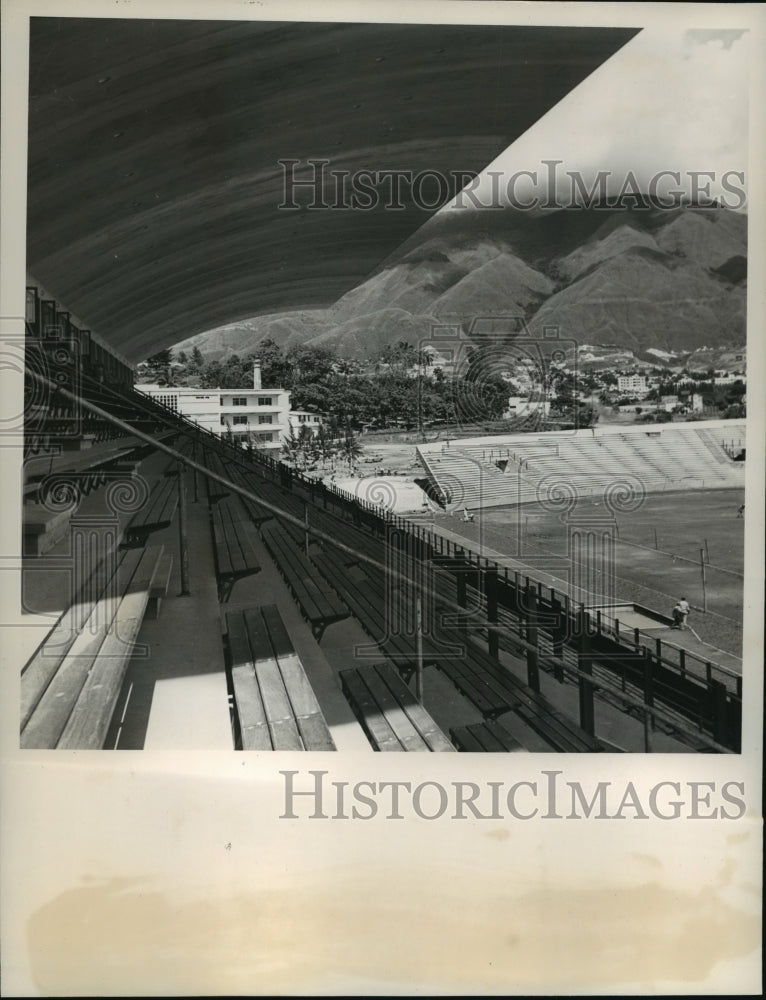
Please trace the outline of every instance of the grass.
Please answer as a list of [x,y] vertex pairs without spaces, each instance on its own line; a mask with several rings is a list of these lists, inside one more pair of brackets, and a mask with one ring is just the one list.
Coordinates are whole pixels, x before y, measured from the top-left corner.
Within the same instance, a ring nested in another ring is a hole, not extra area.
[[[742,636],[744,520],[737,517],[737,508],[743,501],[743,490],[723,490],[649,494],[637,511],[612,516],[605,506],[583,497],[567,516],[531,503],[518,508],[490,509],[480,516],[483,541],[489,547],[563,578],[587,578],[593,590],[593,603],[602,603],[603,596],[638,603],[668,615],[675,601],[685,595],[694,609],[689,621],[702,639],[740,656]],[[583,558],[568,539],[577,525],[596,529],[598,551]],[[707,613],[703,613],[704,603],[700,550],[706,553],[705,578]],[[611,543],[614,557],[607,557],[607,566],[602,565],[601,552],[608,551]],[[614,590],[610,595],[607,582],[609,568],[614,573]]]

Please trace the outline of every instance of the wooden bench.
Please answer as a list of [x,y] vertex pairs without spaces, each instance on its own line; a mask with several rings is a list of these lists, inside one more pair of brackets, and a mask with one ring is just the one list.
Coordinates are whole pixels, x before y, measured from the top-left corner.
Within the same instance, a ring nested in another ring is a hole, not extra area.
[[450,734],[457,749],[463,752],[522,752],[526,749],[514,736],[497,721],[488,721],[464,726],[450,728]]
[[29,503],[22,506],[23,547],[23,555],[42,555],[51,549],[68,533],[72,510],[53,511],[43,506]]
[[451,752],[455,748],[427,711],[416,699],[405,683],[388,663],[377,663],[341,671],[340,676],[343,690],[374,749],[380,751]]
[[[327,581],[332,583],[352,613],[383,653],[401,667],[410,671],[414,668],[417,657],[416,635],[407,635],[391,631],[386,620],[386,599],[383,582],[367,577],[360,581],[352,578],[347,567],[328,547],[327,551],[311,556],[312,560]],[[437,662],[439,654],[426,637],[423,644],[423,664]]]
[[245,516],[241,507],[233,496],[222,499],[211,507],[211,515],[219,601],[225,604],[228,600],[235,582],[242,578],[259,572],[261,568],[254,546],[255,529]]
[[225,613],[229,664],[237,721],[235,745],[238,750],[336,750],[325,719],[302,664],[287,633],[278,610],[274,604]]
[[121,438],[117,444],[110,441],[102,444],[96,444],[82,451],[63,451],[59,453],[34,456],[27,459],[24,464],[24,481],[23,493],[26,498],[33,498],[41,492],[41,483],[60,476],[66,480],[75,479],[82,492],[86,493],[104,482],[106,470],[118,463],[129,461],[133,456],[152,451],[143,441],[134,437]]
[[[21,680],[21,747],[32,749],[101,749],[105,738],[124,677],[146,609],[150,593],[163,553],[163,546],[125,551],[113,574],[108,558],[97,567],[95,578],[86,584],[23,670]],[[85,600],[85,595],[94,586],[97,599]]]
[[[260,495],[260,480],[255,473],[245,473],[239,466],[227,462],[226,469],[229,477],[233,483],[249,490],[256,495]],[[263,523],[273,518],[274,514],[266,508],[240,495],[239,500],[244,507],[254,525],[258,528]]]
[[[226,470],[218,453],[210,448],[206,448],[204,454],[204,463],[209,470],[223,477],[228,478]],[[206,476],[206,481],[208,493],[208,497],[211,504],[215,504],[223,498],[230,496],[231,492],[227,487],[217,481]]]
[[126,535],[123,545],[127,547],[143,546],[152,532],[168,527],[171,523],[178,507],[178,472],[169,466],[166,470],[163,478],[157,480],[147,500],[132,518],[126,529]]
[[167,596],[173,565],[173,557],[171,553],[165,553],[160,561],[154,581],[149,592],[149,599],[145,616],[150,619],[155,619],[159,617],[162,601]]
[[329,586],[320,587],[321,577],[316,567],[295,542],[292,537],[278,521],[273,520],[261,526],[261,535],[279,570],[291,590],[305,617],[311,625],[315,638],[319,639],[328,625],[348,617],[349,610]]

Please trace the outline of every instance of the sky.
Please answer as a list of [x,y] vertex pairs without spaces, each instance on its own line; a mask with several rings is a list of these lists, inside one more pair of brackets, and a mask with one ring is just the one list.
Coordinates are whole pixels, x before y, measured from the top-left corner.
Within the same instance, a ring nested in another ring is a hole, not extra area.
[[[571,197],[572,183],[565,171],[579,172],[589,191],[599,171],[606,171],[609,196],[623,190],[630,171],[643,190],[660,171],[679,171],[682,189],[691,194],[693,170],[706,173],[695,182],[703,193],[721,197],[730,208],[743,209],[747,178],[743,176],[747,163],[748,87],[751,41],[748,31],[695,29],[686,31],[652,28],[643,30],[571,92],[487,166],[474,193],[474,201],[497,204],[497,197],[507,200],[508,187],[520,205],[547,198],[551,175],[555,178],[557,202]],[[674,177],[666,176],[656,181],[658,197],[664,197],[679,186]],[[471,199],[459,197],[442,211],[471,206]],[[520,173],[524,170],[538,173],[534,179]],[[500,172],[501,176],[492,180],[488,171]],[[542,162],[560,160],[555,167]]]

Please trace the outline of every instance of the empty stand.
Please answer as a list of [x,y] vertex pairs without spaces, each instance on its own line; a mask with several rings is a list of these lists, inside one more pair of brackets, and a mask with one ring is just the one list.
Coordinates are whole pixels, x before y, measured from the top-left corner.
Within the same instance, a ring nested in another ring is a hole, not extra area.
[[449,752],[455,750],[451,743],[426,710],[416,699],[407,686],[388,663],[379,663],[342,671],[340,675],[344,691],[373,747],[377,751]]
[[239,611],[228,611],[224,617],[237,722],[237,748],[245,750],[334,750],[335,746],[325,719],[302,664],[294,648],[275,605],[266,605]]

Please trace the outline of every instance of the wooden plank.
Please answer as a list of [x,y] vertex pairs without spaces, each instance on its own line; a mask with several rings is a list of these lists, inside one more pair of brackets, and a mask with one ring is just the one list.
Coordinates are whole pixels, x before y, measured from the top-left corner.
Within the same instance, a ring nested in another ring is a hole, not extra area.
[[361,723],[375,750],[386,752],[391,751],[400,752],[401,745],[389,723],[373,697],[359,675],[355,668],[339,672],[343,687],[348,699],[356,711]]
[[306,750],[313,751],[335,751],[336,747],[324,717],[322,713],[298,718],[298,724],[302,739]]
[[266,715],[256,677],[250,640],[243,613],[239,611],[231,611],[225,615],[231,659],[231,669],[237,714],[241,731],[243,750],[272,750],[271,734],[268,727]]
[[503,716],[503,728],[527,751],[534,753],[549,753],[555,749],[537,731],[526,725],[523,719],[514,712]]
[[92,609],[90,615],[44,691],[21,733],[21,747],[28,749],[50,749],[55,747],[79,695],[88,673],[114,619],[121,601],[140,560],[145,553],[138,551],[129,554],[121,562],[112,586],[107,587]]
[[[115,575],[119,567],[107,557],[98,564],[92,576],[81,585],[70,605],[23,669],[21,679],[21,728],[24,727],[63,659],[74,643],[89,618],[98,598],[102,595],[113,574],[108,571],[113,565]],[[137,553],[132,558],[137,559]]]
[[294,653],[294,647],[285,627],[277,606],[273,604],[260,606],[261,615],[268,634],[272,650],[277,657],[284,656]]
[[58,748],[73,749],[102,749],[124,678],[143,619],[151,586],[163,551],[163,546],[155,546],[146,550],[121,602],[111,627],[98,653],[59,741]]
[[215,521],[213,524],[213,535],[216,553],[217,572],[219,576],[229,576],[233,574],[233,569],[227,544],[222,529]]
[[464,661],[445,659],[437,662],[437,666],[452,682],[465,697],[483,714],[500,711],[511,707],[506,699],[500,699],[495,696],[491,696],[485,687],[478,684],[473,673],[468,670]]
[[320,706],[303,666],[297,654],[293,653],[279,657],[277,661],[292,708],[296,717],[322,714]]
[[463,726],[450,728],[450,732],[454,741],[462,752],[485,752],[484,748],[472,731],[470,727]]
[[525,749],[522,745],[501,723],[496,720],[490,720],[485,723],[486,728],[496,737],[506,752],[514,752]]
[[162,600],[166,597],[172,573],[173,561],[173,553],[165,553],[160,561],[155,578],[149,593],[149,599],[145,616],[151,619],[158,618]]
[[515,710],[525,723],[536,731],[553,746],[561,752],[596,752],[601,749],[600,745],[591,741],[583,731],[577,732],[574,724],[567,726],[563,725],[551,715],[547,715],[540,707],[534,708],[525,704],[519,704]]
[[475,736],[482,749],[483,752],[505,752],[505,748],[502,742],[491,732],[486,723],[480,723],[469,727],[471,731]]
[[423,752],[429,750],[426,742],[411,721],[388,687],[374,670],[364,670],[360,669],[359,672],[375,701],[382,711],[387,721],[404,749],[411,752]]
[[405,683],[388,663],[380,663],[364,669],[369,669],[374,671],[391,692],[404,711],[431,751],[440,752],[449,752],[454,751],[454,747],[424,706],[420,704]]
[[295,595],[305,615],[310,622],[318,623],[348,616],[348,610],[327,583],[323,581],[325,590],[321,589],[318,581],[319,575],[314,565],[297,547],[289,532],[276,523],[265,528],[262,533],[265,542]]

